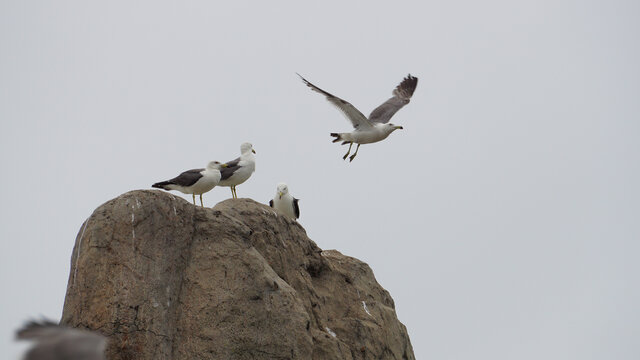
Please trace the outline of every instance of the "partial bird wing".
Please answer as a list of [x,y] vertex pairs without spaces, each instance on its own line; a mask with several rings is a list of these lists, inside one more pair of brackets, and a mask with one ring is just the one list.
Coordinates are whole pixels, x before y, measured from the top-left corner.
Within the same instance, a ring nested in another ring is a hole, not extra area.
[[357,109],[353,105],[348,102],[333,95],[319,88],[308,81],[299,74],[297,74],[308,87],[317,92],[324,95],[330,103],[337,107],[352,124],[354,128],[365,127],[371,127],[371,125],[365,116]]
[[183,186],[190,186],[194,184],[204,175],[200,173],[206,169],[192,169],[186,171],[182,173],[178,176],[168,181],[172,184]]
[[221,180],[225,180],[232,176],[240,167],[239,162],[242,161],[240,157],[236,158],[236,159],[229,161],[225,163],[227,166],[220,169],[221,175]]
[[49,321],[36,322],[32,321],[16,332],[17,339],[24,340],[31,340],[36,343],[27,353],[24,358],[26,360],[58,360],[62,359],[77,360],[105,360],[104,351],[107,340],[107,338],[100,334],[92,331],[61,326]]
[[296,219],[300,217],[300,211],[298,203],[299,199],[294,198],[293,201],[293,206]]
[[203,175],[200,173],[206,169],[192,169],[182,173],[178,176],[174,178],[169,180],[156,183],[151,186],[157,188],[165,189],[166,190],[165,186],[170,185],[177,185],[187,187],[195,184]]
[[385,123],[389,122],[392,116],[405,105],[409,103],[412,96],[417,86],[418,78],[414,77],[409,74],[393,91],[394,96],[373,110],[368,119],[370,123]]
[[272,198],[269,202],[269,206],[273,208],[274,207],[274,203]]

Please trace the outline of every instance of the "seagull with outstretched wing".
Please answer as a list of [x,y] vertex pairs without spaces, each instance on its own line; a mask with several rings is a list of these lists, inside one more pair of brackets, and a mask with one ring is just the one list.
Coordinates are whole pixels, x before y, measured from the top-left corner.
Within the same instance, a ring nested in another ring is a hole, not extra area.
[[361,144],[374,143],[386,139],[393,131],[404,128],[388,122],[394,114],[409,102],[417,86],[418,78],[414,77],[409,74],[393,91],[393,96],[375,109],[371,113],[367,119],[361,112],[350,103],[323,90],[314,85],[298,74],[304,83],[313,90],[325,96],[329,102],[338,108],[353,125],[354,131],[347,133],[331,133],[330,135],[336,138],[332,142],[342,141],[342,145],[349,144],[349,150],[342,158],[346,160],[350,153],[353,143],[357,143],[358,145],[354,154],[349,157],[351,162],[355,157]]

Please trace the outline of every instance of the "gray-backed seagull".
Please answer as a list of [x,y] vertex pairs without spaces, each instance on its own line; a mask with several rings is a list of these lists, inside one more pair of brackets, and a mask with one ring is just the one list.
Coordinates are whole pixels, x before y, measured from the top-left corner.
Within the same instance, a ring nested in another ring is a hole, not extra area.
[[106,359],[104,352],[106,347],[107,341],[106,337],[96,332],[82,329],[78,329],[59,325],[47,320],[39,322],[31,321],[15,333],[18,340],[30,340],[35,343],[27,352],[23,358],[25,360],[101,360]]
[[152,187],[167,190],[177,190],[186,194],[192,194],[194,206],[196,204],[195,199],[195,195],[200,195],[201,206],[203,206],[202,194],[207,192],[214,188],[220,181],[221,177],[220,169],[225,167],[226,165],[216,161],[212,161],[208,163],[206,168],[202,169],[194,169],[183,172],[175,178],[153,184]]
[[225,163],[226,167],[221,170],[222,177],[218,185],[221,186],[227,186],[231,188],[232,196],[233,198],[237,198],[236,186],[245,182],[252,174],[255,170],[255,158],[254,154],[256,153],[251,143],[246,142],[242,144],[240,149],[241,153],[240,157]]
[[330,135],[336,138],[332,142],[342,141],[342,145],[349,144],[349,150],[343,157],[345,160],[350,153],[353,143],[357,143],[358,145],[354,154],[350,158],[350,162],[354,159],[361,144],[373,143],[386,139],[393,131],[404,128],[401,126],[397,126],[389,122],[392,116],[405,105],[409,103],[417,85],[418,78],[414,77],[409,74],[392,92],[393,96],[375,109],[371,113],[367,119],[361,112],[348,102],[333,95],[317,87],[298,74],[304,83],[313,90],[325,96],[327,100],[339,109],[351,122],[355,130],[348,133],[331,133]]
[[300,215],[300,211],[298,203],[299,199],[294,198],[289,192],[287,184],[283,183],[279,183],[277,186],[276,196],[271,200],[269,202],[270,207],[274,208],[280,211],[286,215],[293,219],[297,219]]

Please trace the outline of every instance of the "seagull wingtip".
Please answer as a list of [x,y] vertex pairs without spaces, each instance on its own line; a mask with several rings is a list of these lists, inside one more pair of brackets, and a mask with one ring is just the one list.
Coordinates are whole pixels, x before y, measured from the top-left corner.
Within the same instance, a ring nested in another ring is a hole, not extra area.
[[308,84],[308,82],[303,76],[296,72],[296,75],[298,75],[302,81],[306,84]]

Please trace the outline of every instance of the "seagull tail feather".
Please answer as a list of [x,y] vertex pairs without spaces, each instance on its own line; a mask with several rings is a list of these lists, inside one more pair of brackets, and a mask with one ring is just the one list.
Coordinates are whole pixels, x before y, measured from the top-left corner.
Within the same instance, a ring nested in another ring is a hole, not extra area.
[[342,141],[341,145],[352,144],[353,142],[346,136],[344,135],[350,135],[347,133],[331,133],[330,135],[336,138],[331,142],[334,143]]

